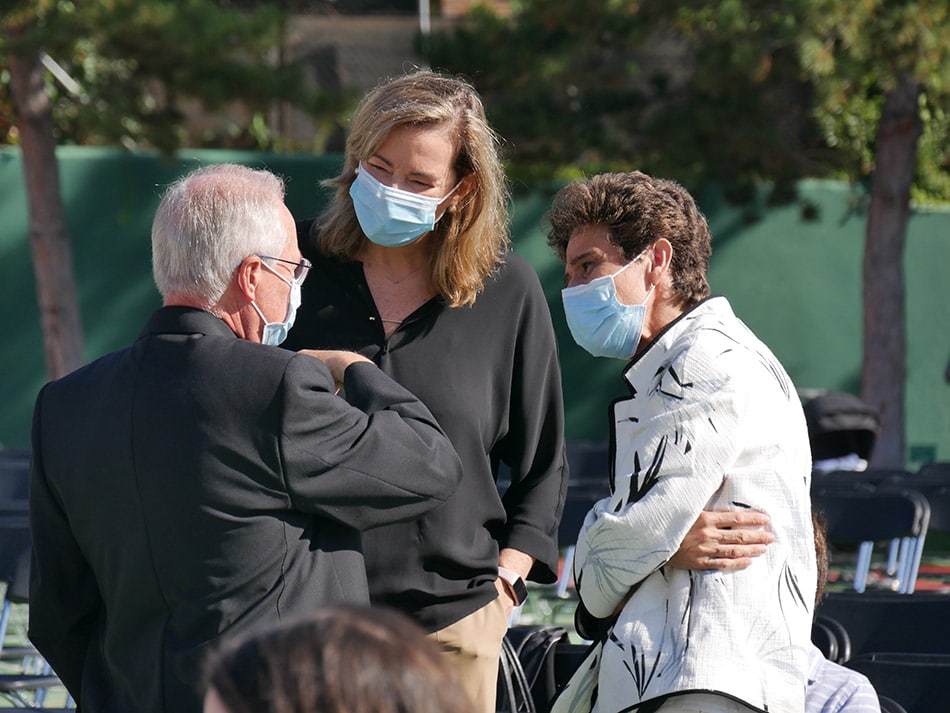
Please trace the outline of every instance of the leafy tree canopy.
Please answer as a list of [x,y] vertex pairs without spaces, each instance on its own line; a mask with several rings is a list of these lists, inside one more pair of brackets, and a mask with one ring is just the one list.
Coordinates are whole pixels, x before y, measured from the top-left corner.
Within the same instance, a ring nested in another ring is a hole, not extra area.
[[[15,0],[0,12],[0,63],[12,52],[40,51],[48,70],[48,91],[53,100],[57,143],[108,144],[122,143],[171,151],[183,142],[202,143],[203,137],[186,137],[182,128],[185,110],[191,105],[207,111],[226,111],[231,121],[224,134],[209,137],[216,142],[259,147],[268,137],[254,134],[255,119],[273,100],[283,98],[305,103],[314,99],[301,95],[298,70],[292,66],[276,66],[276,52],[280,39],[282,17],[278,6],[261,2],[254,10],[233,8],[212,0]],[[8,76],[4,69],[0,103],[0,134],[8,143],[17,141],[12,124]]]
[[592,4],[582,0],[524,0],[513,4],[513,17],[502,19],[483,6],[456,28],[424,38],[422,48],[432,65],[469,76],[486,98],[492,121],[507,141],[512,175],[567,175],[635,166],[690,182],[713,180],[725,185],[734,199],[748,198],[756,184],[772,181],[775,200],[787,199],[792,181],[804,176],[833,176],[863,181],[873,172],[876,132],[884,94],[902,71],[922,84],[921,109],[924,133],[920,143],[914,196],[919,200],[950,201],[950,158],[947,137],[950,84],[949,8],[943,0],[893,3],[886,0],[731,0],[709,1],[621,0]]

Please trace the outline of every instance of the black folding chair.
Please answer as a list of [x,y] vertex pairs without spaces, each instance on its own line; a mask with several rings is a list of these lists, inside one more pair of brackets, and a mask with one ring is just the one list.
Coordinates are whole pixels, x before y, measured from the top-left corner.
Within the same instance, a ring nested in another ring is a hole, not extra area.
[[29,462],[28,455],[15,459],[6,454],[0,457],[0,584],[4,584],[4,594],[0,609],[0,659],[8,672],[0,675],[0,696],[16,705],[42,709],[48,690],[62,687],[62,683],[35,649],[27,641],[14,646],[6,643],[14,606],[28,604],[29,569],[31,544],[29,526],[27,491]]
[[28,496],[29,470],[31,453],[29,449],[21,449],[0,448],[0,498],[25,501]]
[[609,448],[607,443],[582,443],[568,443],[567,448],[570,476],[564,510],[558,531],[559,547],[565,550],[561,572],[557,585],[556,593],[559,598],[567,598],[573,577],[573,562],[578,534],[588,513],[596,502],[609,495]]
[[856,550],[853,587],[856,592],[865,592],[876,543],[887,542],[889,547],[885,572],[893,577],[896,590],[902,593],[914,592],[922,553],[930,518],[930,507],[925,497],[913,490],[883,488],[873,491],[828,488],[812,491],[813,508],[823,514],[827,528],[827,540],[831,549]]
[[813,644],[819,648],[826,659],[838,664],[844,664],[851,656],[850,637],[845,627],[836,620],[828,616],[816,615],[812,626],[811,639]]
[[916,476],[910,471],[904,469],[884,468],[872,468],[861,471],[849,470],[834,470],[827,472],[813,472],[811,484],[812,493],[830,489],[841,490],[874,491],[883,488],[905,488],[914,489],[913,483]]
[[934,592],[918,592],[907,595],[884,591],[869,591],[864,593],[848,592],[828,592],[816,610],[816,619],[826,622],[831,619],[846,630],[851,657],[874,652],[950,653],[950,596]]
[[950,654],[897,653],[880,652],[865,654],[851,659],[845,666],[866,675],[880,696],[894,701],[910,713],[946,713],[948,707],[948,682],[950,678]]
[[950,461],[934,461],[920,466],[917,472],[914,476],[915,480],[928,480],[936,484],[942,484],[950,486]]
[[909,713],[906,709],[895,701],[885,696],[878,695],[881,713]]

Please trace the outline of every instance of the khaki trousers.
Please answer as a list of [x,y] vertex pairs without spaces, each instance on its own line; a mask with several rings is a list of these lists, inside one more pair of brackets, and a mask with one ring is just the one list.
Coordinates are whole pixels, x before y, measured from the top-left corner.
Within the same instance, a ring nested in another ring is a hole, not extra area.
[[428,635],[438,642],[455,671],[464,689],[473,702],[475,713],[495,713],[499,662],[503,637],[507,630],[508,620],[504,605],[500,597],[496,597],[493,601],[481,609],[445,628]]

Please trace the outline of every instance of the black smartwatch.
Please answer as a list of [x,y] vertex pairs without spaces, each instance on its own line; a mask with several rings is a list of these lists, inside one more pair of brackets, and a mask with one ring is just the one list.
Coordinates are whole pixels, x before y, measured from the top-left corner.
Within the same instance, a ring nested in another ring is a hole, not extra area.
[[502,567],[498,567],[498,575],[511,595],[517,606],[521,606],[527,598],[528,594],[527,588],[524,579],[515,571]]

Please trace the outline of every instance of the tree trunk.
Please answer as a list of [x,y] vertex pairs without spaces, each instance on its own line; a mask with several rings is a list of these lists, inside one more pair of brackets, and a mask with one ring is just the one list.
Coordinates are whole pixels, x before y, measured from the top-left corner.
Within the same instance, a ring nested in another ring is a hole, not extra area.
[[921,86],[909,77],[901,76],[896,86],[886,94],[878,130],[874,171],[863,265],[864,321],[862,381],[862,399],[880,412],[882,424],[871,459],[871,467],[903,467],[905,463],[905,412],[906,354],[905,288],[903,259],[910,208],[910,190],[913,182],[918,140],[922,132],[918,102]]
[[82,332],[70,241],[61,196],[50,102],[44,86],[44,76],[38,52],[13,50],[8,58],[13,102],[21,144],[24,175],[28,202],[29,235],[42,328],[47,376],[56,379],[83,364]]

